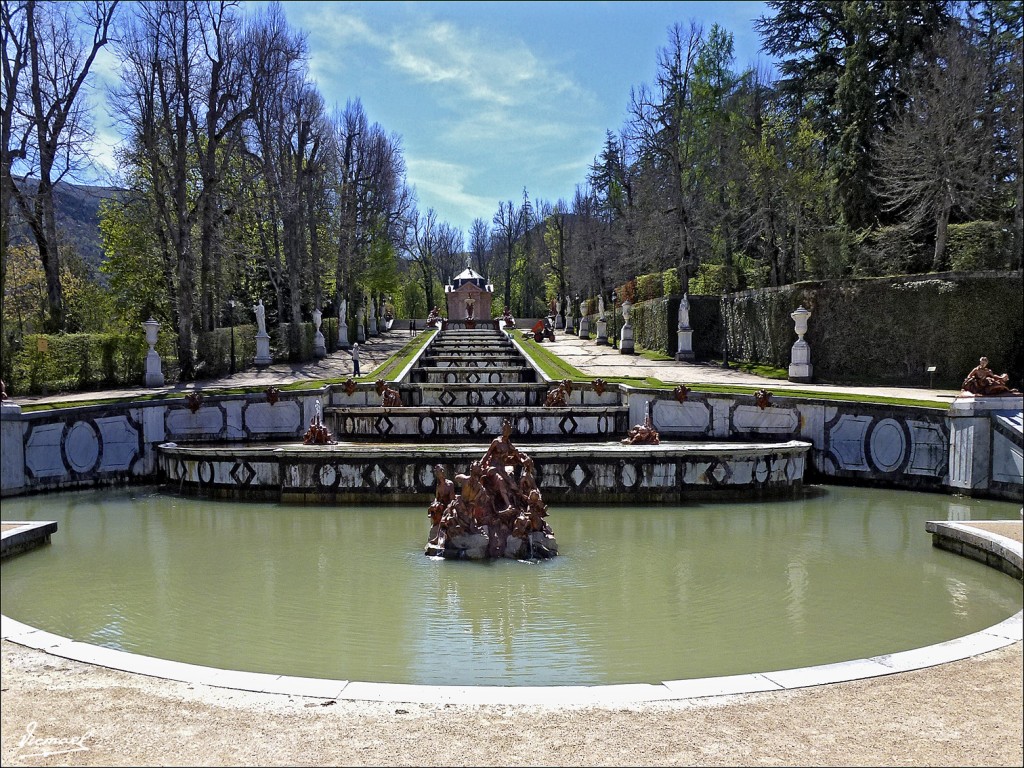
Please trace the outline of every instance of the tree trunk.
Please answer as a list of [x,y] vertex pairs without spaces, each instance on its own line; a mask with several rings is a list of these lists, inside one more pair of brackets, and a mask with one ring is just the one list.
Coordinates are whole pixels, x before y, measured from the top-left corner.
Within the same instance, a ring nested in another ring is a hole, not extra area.
[[933,271],[942,271],[945,257],[948,225],[952,205],[951,201],[947,195],[944,199],[936,221],[935,242],[935,248],[932,267]]

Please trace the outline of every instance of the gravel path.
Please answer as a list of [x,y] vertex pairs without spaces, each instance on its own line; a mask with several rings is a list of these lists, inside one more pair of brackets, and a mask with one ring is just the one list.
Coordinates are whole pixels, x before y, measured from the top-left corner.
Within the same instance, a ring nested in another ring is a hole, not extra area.
[[[2,648],[2,764],[7,765],[658,765],[945,765],[1020,766],[1022,761],[1022,643],[953,664],[885,677],[795,691],[615,709],[349,703],[239,692],[148,678],[72,662],[4,642]],[[72,749],[85,749],[46,757],[40,752]]]

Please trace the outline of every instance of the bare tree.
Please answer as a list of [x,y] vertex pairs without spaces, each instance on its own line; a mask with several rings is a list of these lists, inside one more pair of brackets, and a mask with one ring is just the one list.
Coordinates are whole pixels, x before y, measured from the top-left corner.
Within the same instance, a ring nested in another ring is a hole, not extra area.
[[433,257],[433,263],[438,280],[443,283],[448,283],[467,267],[465,254],[463,250],[463,236],[462,231],[446,222],[440,222],[437,226],[435,232],[435,247]]
[[434,261],[435,255],[439,250],[437,213],[430,207],[425,215],[414,214],[412,218],[413,225],[408,249],[411,259],[418,267],[423,284],[428,310],[435,306],[434,281],[437,273]]
[[4,53],[2,63],[2,101],[0,105],[0,170],[0,333],[2,333],[3,309],[6,292],[6,281],[12,205],[16,191],[12,171],[13,163],[25,159],[31,132],[31,121],[25,120],[19,106],[19,101],[23,96],[22,78],[28,65],[27,2],[16,3],[5,0],[0,5],[0,28],[2,32]]
[[[49,325],[51,331],[63,330],[65,322],[60,260],[53,192],[54,186],[79,167],[86,157],[86,145],[92,134],[88,111],[80,98],[96,56],[107,41],[118,0],[99,0],[89,3],[44,3],[29,0],[22,6],[4,4],[5,60],[4,69],[5,103],[12,99],[24,106],[28,117],[23,126],[30,128],[13,154],[5,156],[5,173],[12,172],[7,160],[16,160],[22,168],[20,183],[10,182],[3,191],[15,200],[34,237],[46,277]],[[23,85],[20,80],[21,70],[27,66],[28,82]],[[13,136],[7,135],[4,144],[6,152]],[[6,59],[9,53],[14,57],[9,63]],[[6,36],[9,26],[13,37]],[[10,131],[14,125],[4,125]]]
[[259,55],[260,48],[247,45],[236,3],[224,0],[199,4],[196,8],[201,51],[205,60],[199,93],[203,99],[202,106],[191,113],[191,128],[201,179],[203,194],[200,218],[200,264],[201,328],[212,331],[216,323],[215,300],[220,281],[216,280],[218,260],[216,251],[223,239],[221,229],[225,209],[221,188],[228,166],[242,143],[241,124],[252,116],[254,107],[251,74],[255,67],[245,60],[246,56]]
[[181,379],[188,380],[195,376],[192,328],[196,297],[193,234],[202,200],[197,198],[191,184],[190,165],[193,150],[189,126],[199,101],[197,97],[198,67],[195,45],[197,21],[194,4],[164,1],[138,5],[116,47],[123,64],[121,85],[114,97],[117,110],[130,129],[136,162],[142,167],[149,185],[158,237],[163,254],[165,276],[176,334],[176,345]]
[[669,28],[669,45],[659,50],[656,92],[643,85],[631,92],[630,109],[630,138],[637,142],[637,152],[650,158],[667,176],[669,204],[665,212],[672,214],[678,251],[679,273],[684,292],[688,290],[689,278],[698,265],[694,245],[696,233],[694,190],[695,121],[691,103],[693,97],[691,81],[702,43],[703,29],[692,21],[687,31],[678,23]]
[[526,212],[523,207],[517,207],[513,201],[499,201],[499,207],[492,220],[495,227],[493,237],[503,245],[504,274],[504,308],[511,308],[511,293],[512,273],[515,259],[514,250],[516,245],[526,232]]
[[487,223],[481,218],[476,218],[471,224],[469,236],[469,248],[471,257],[476,265],[476,271],[487,278],[490,265],[490,259],[492,254],[490,229]]
[[991,139],[985,135],[983,123],[977,119],[985,99],[984,70],[975,66],[970,47],[961,32],[950,31],[937,44],[934,58],[921,76],[910,86],[908,107],[880,148],[879,176],[881,193],[889,209],[903,213],[912,221],[932,221],[935,233],[935,245],[932,268],[939,271],[944,265],[948,225],[953,211],[968,212],[992,190],[983,157]]

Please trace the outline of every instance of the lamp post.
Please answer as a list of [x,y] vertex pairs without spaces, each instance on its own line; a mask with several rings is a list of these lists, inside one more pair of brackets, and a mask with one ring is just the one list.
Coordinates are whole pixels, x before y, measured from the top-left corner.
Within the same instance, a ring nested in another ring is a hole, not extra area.
[[[579,335],[583,316],[581,311],[579,318],[577,318],[576,323],[575,331],[577,335]],[[578,291],[574,294],[574,306],[579,309],[580,306],[580,295]]]
[[235,341],[234,324],[234,311],[236,304],[236,300],[232,299],[228,301],[229,309],[230,341],[230,374],[234,374],[236,370]]
[[612,334],[612,344],[613,348],[617,348],[617,321],[615,309],[618,296],[617,291],[613,289],[611,294],[612,308],[612,321],[613,325]]

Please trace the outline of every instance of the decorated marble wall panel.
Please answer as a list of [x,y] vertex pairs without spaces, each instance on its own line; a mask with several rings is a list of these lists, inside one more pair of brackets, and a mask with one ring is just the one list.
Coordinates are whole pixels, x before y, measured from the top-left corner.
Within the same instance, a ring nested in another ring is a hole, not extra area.
[[898,487],[939,489],[948,482],[950,434],[945,415],[940,412],[931,413],[922,409],[916,416],[917,410],[874,407],[845,408],[841,407],[825,407],[820,444],[816,440],[812,458],[814,469],[826,477],[859,479]]
[[998,414],[992,420],[992,482],[1004,487],[1003,490],[1016,490],[1019,498],[1021,487],[1024,483],[1024,413]]
[[150,468],[144,459],[146,451],[139,411],[135,409],[119,412],[115,409],[81,408],[33,415],[23,421],[21,433],[21,453],[24,463],[23,487],[27,489],[81,485],[122,477],[129,477],[147,474]]

